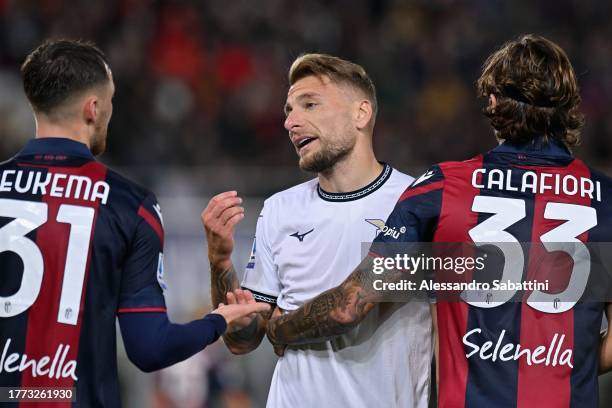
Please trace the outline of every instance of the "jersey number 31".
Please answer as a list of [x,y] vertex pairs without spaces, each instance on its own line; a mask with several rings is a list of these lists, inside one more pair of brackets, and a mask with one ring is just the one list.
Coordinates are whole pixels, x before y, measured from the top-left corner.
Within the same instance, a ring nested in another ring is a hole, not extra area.
[[[0,317],[12,317],[25,311],[34,304],[40,292],[44,270],[44,263],[41,251],[37,245],[30,239],[26,235],[47,222],[48,214],[48,204],[41,202],[35,202],[7,199],[0,199],[0,216],[14,219],[0,229],[0,253],[7,251],[13,252],[19,256],[23,264],[23,272],[21,284],[16,293],[6,297],[0,296]],[[95,214],[95,210],[89,207],[61,204],[57,216],[57,222],[71,225],[70,229],[57,322],[76,326],[79,313],[91,233]]]

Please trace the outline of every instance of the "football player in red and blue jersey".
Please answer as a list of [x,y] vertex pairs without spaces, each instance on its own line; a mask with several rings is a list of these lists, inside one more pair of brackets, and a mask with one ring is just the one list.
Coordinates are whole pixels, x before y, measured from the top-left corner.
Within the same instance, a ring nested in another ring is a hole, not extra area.
[[[332,336],[344,332],[359,322],[381,298],[381,294],[373,289],[372,267],[384,244],[429,242],[486,244],[505,243],[532,243],[526,250],[521,246],[506,263],[518,266],[518,276],[524,279],[548,268],[549,276],[568,276],[566,285],[586,284],[592,271],[588,243],[612,242],[612,180],[572,156],[571,148],[579,142],[583,118],[578,109],[580,100],[575,73],[565,52],[553,42],[535,35],[526,35],[506,44],[488,58],[478,83],[479,95],[489,99],[484,112],[489,119],[500,144],[494,149],[464,162],[446,162],[434,166],[405,191],[385,225],[399,234],[380,234],[373,244],[371,253],[343,284],[320,295],[296,311],[271,320],[268,326],[268,337],[277,345]],[[612,341],[608,333],[602,340],[600,333],[604,311],[611,319],[606,297],[583,302],[558,302],[559,292],[538,292],[541,301],[519,300],[488,303],[464,301],[439,301],[435,304],[439,385],[438,402],[441,407],[598,407],[598,373],[612,368]],[[541,261],[564,249],[572,260],[560,264]],[[575,248],[567,252],[566,242]]]
[[[13,388],[38,387],[71,388],[75,389],[75,401],[53,405],[59,407],[119,407],[120,403],[117,369],[115,320],[118,315],[128,358],[144,371],[154,371],[186,359],[217,339],[234,320],[270,309],[267,304],[223,305],[201,319],[180,325],[168,321],[163,293],[163,251],[164,231],[161,210],[153,194],[109,169],[94,158],[105,149],[107,127],[112,113],[113,79],[103,53],[92,44],[78,41],[58,40],[44,43],[29,55],[22,67],[24,89],[35,114],[37,135],[16,156],[0,165],[0,386]],[[21,402],[20,407],[32,406],[32,402]]]

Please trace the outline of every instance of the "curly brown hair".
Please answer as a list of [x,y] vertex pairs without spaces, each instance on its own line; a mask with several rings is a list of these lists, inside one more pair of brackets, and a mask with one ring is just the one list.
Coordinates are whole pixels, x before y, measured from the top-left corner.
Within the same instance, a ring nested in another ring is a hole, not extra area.
[[539,136],[558,140],[571,147],[580,143],[580,132],[584,122],[583,114],[579,111],[580,97],[575,73],[568,57],[561,47],[549,40],[540,36],[529,34],[507,43],[489,57],[484,64],[482,73],[477,82],[478,96],[489,97],[492,93],[496,98],[495,107],[491,103],[482,111],[490,120],[498,138],[516,144],[524,144]]

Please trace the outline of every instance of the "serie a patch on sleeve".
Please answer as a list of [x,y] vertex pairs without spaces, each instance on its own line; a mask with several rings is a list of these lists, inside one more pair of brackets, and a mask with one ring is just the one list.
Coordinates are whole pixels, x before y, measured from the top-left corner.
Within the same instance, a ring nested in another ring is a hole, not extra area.
[[157,280],[158,282],[163,291],[167,291],[167,285],[164,279],[164,269],[163,258],[163,254],[161,251],[159,254],[158,261],[157,274],[156,272]]

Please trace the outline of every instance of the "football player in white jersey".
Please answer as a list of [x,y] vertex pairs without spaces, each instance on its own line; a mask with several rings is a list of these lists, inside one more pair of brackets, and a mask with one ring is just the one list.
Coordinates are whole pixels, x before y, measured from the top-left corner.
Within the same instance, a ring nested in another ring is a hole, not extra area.
[[[374,85],[362,66],[328,55],[306,54],[296,59],[290,68],[285,127],[299,157],[299,168],[317,174],[316,178],[276,194],[266,200],[258,220],[252,253],[241,285],[230,259],[233,248],[233,228],[244,216],[240,198],[235,191],[219,194],[210,201],[202,216],[207,235],[211,270],[211,289],[213,302],[244,303],[262,301],[277,306],[276,312],[295,310],[312,297],[341,283],[362,259],[362,243],[370,243],[385,227],[384,222],[402,193],[414,179],[376,160],[372,143],[377,104]],[[428,407],[432,342],[430,309],[427,302],[383,303],[356,327],[346,334],[320,343],[288,347],[277,363],[268,397],[268,407]],[[243,319],[241,329],[224,335],[225,343],[234,354],[246,353],[258,347],[264,335],[268,316],[260,315]],[[240,287],[251,290],[254,298]]]

